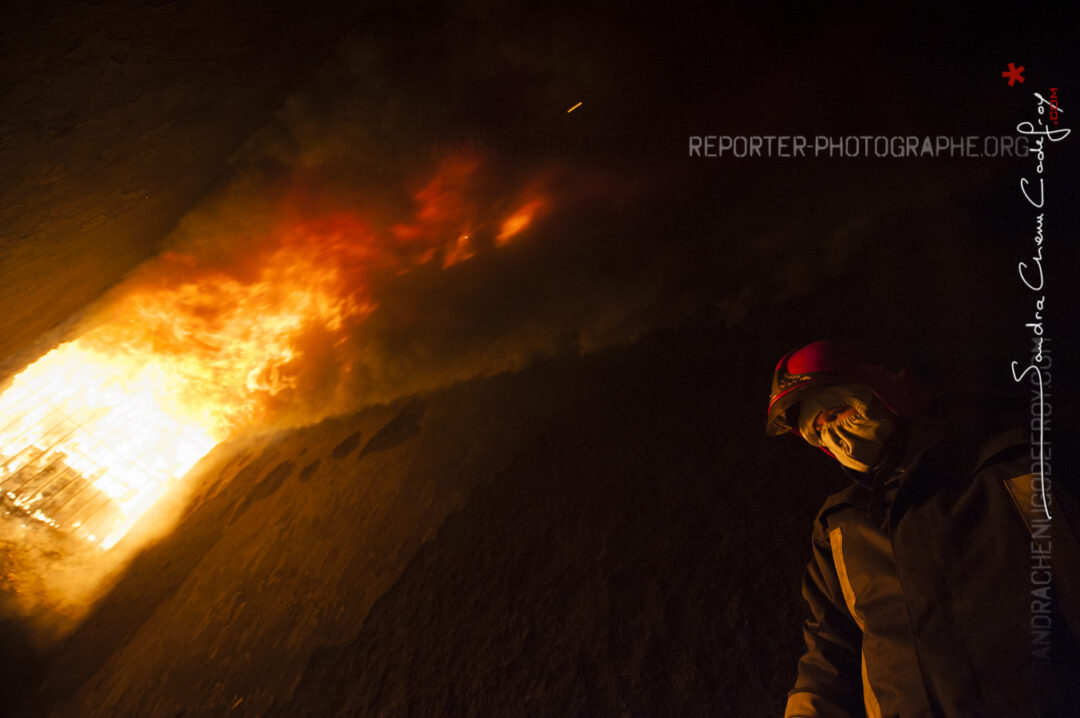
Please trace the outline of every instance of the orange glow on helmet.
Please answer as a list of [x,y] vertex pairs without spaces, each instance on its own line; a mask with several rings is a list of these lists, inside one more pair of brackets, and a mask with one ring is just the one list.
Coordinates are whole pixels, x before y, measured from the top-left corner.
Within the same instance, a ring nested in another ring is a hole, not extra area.
[[767,414],[766,433],[774,436],[797,431],[796,423],[791,416],[798,403],[812,391],[832,385],[856,382],[867,385],[885,407],[895,414],[906,417],[917,412],[924,401],[905,372],[894,372],[879,363],[875,363],[859,345],[822,339],[789,352],[779,362],[774,371]]

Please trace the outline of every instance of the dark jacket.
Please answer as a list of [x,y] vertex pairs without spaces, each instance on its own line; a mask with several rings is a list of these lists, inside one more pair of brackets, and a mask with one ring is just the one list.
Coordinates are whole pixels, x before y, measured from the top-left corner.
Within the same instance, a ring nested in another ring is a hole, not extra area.
[[1050,500],[1051,521],[1046,521],[1038,484],[1033,485],[1028,430],[998,431],[980,402],[963,401],[947,416],[914,418],[907,426],[907,449],[898,467],[876,492],[857,484],[828,498],[815,520],[812,541],[813,551],[802,589],[811,613],[803,628],[807,649],[799,662],[797,679],[784,716],[860,716],[1020,718],[1024,716],[1080,716],[1080,547],[1075,537],[1080,518],[1068,494],[1057,489]]

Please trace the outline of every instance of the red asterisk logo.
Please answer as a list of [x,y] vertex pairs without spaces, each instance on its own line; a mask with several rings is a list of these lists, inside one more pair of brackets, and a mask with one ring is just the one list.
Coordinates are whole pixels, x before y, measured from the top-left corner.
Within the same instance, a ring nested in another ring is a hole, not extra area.
[[1008,70],[1001,73],[1002,78],[1008,78],[1008,84],[1011,88],[1016,80],[1022,84],[1026,80],[1021,76],[1025,68],[1022,66],[1016,67],[1011,61],[1008,65]]

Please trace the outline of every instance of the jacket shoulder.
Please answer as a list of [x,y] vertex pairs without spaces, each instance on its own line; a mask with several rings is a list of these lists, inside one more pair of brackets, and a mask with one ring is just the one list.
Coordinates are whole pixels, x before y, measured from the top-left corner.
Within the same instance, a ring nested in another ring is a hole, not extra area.
[[865,511],[868,504],[869,494],[866,488],[857,484],[852,485],[827,497],[815,517],[813,527],[813,537],[815,541],[827,544],[830,518],[846,510],[855,509]]

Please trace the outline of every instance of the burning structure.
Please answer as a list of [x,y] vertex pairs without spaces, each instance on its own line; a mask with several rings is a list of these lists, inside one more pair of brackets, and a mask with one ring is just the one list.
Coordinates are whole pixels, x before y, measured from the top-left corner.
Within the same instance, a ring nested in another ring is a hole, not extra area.
[[[312,354],[319,370],[331,365],[345,374],[354,370],[353,332],[379,304],[372,285],[380,274],[400,275],[432,261],[445,269],[475,256],[478,234],[487,230],[489,245],[507,246],[547,204],[533,196],[500,220],[463,201],[477,164],[447,164],[415,194],[415,217],[380,229],[350,212],[312,219],[286,218],[266,236],[244,238],[225,259],[171,251],[143,267],[111,295],[94,327],[50,352],[16,376],[0,398],[0,490],[9,506],[31,519],[74,534],[109,550],[157,499],[215,445],[240,432],[266,427],[297,402],[296,393],[311,392]],[[306,420],[319,419],[345,407],[331,385],[328,406]]]

